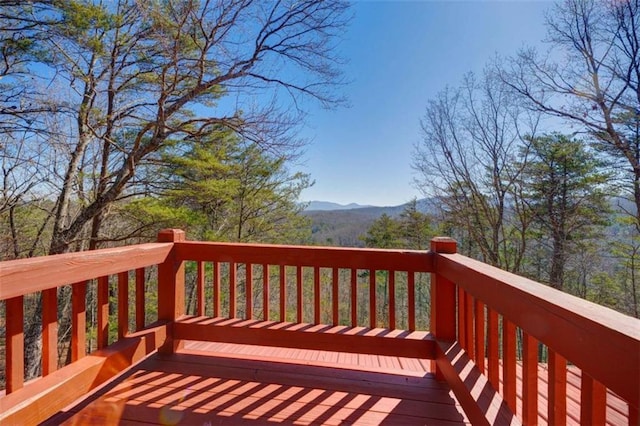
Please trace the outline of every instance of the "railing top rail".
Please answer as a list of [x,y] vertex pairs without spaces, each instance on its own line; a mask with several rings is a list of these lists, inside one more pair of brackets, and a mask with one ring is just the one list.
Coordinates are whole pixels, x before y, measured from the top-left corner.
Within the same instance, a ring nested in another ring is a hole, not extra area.
[[0,262],[0,301],[48,289],[84,281],[102,276],[109,275],[162,263],[167,257],[173,247],[173,243],[149,243],[145,244],[72,253],[15,260]]
[[176,243],[176,255],[179,260],[229,262],[242,263],[317,267],[326,267],[352,269],[368,269],[419,272],[433,272],[432,254],[427,251],[387,249],[367,249],[331,247],[255,244],[198,242],[187,241]]
[[640,400],[640,390],[637,381],[629,378],[640,378],[640,320],[631,317],[541,284],[458,254],[438,254],[434,260],[437,273],[453,282],[532,336],[540,341],[636,406]]

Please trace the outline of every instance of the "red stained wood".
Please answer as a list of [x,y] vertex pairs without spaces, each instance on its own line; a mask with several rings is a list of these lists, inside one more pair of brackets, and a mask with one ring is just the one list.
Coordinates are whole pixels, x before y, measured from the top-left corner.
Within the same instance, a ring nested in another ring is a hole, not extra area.
[[120,339],[128,334],[129,330],[128,319],[128,296],[129,298],[128,289],[129,285],[128,272],[123,272],[118,274],[118,339]]
[[[280,321],[287,321],[286,315],[287,313],[287,294],[286,283],[287,285],[286,266],[281,264],[279,269],[280,289]],[[269,320],[269,317],[264,317],[264,320]],[[268,305],[268,299],[265,304]],[[267,279],[269,278],[266,278],[265,283]]]
[[245,263],[262,264],[319,267],[335,267],[345,269],[361,269],[396,270],[420,272],[433,272],[432,263],[432,257],[428,252],[408,250],[356,249],[350,248],[276,245],[198,242],[188,241],[175,244],[175,249],[178,257],[182,260],[194,260]]
[[[269,265],[262,265],[262,270],[263,292],[263,318],[265,321],[270,319],[270,276]],[[282,309],[280,313],[282,316]],[[282,292],[281,297],[282,299]]]
[[221,315],[221,309],[220,305],[221,301],[220,286],[220,263],[217,262],[213,262],[213,316],[217,317]]
[[161,345],[166,337],[166,326],[158,324],[146,330],[132,334],[128,337],[117,342],[108,349],[96,352],[60,369],[45,377],[26,384],[23,388],[5,396],[0,396],[0,425],[19,425],[38,424],[100,385],[130,366],[141,360]]
[[314,269],[314,320],[313,320],[316,325],[321,323],[320,317],[321,309],[320,278],[320,269],[317,265]]
[[358,305],[357,298],[357,269],[351,269],[350,278],[351,289],[350,293],[351,297],[351,326],[353,327],[357,326],[357,309]]
[[[419,378],[407,375],[402,371],[383,374],[377,371],[352,370],[344,368],[314,367],[290,363],[248,359],[233,359],[186,353],[162,358],[156,357],[135,368],[132,375],[108,389],[86,407],[72,408],[67,417],[61,415],[54,419],[59,424],[70,416],[69,423],[111,423],[125,424],[136,421],[157,424],[172,418],[182,424],[270,424],[391,424],[395,425],[416,424],[437,424],[445,426],[465,423],[467,419],[446,387],[438,383],[431,377]],[[175,382],[163,380],[168,376],[175,377]]]
[[229,317],[233,318],[237,317],[236,297],[237,281],[237,264],[234,262],[230,262],[229,265]]
[[45,376],[57,370],[58,358],[58,308],[57,287],[42,291],[42,372]]
[[109,345],[108,339],[109,337],[108,333],[109,311],[109,276],[103,276],[98,278],[97,283],[97,346],[99,350]]
[[567,364],[566,359],[549,348],[548,355],[548,420],[549,424],[562,426],[566,424],[567,412],[567,400],[566,396],[567,382],[566,368]]
[[332,271],[332,325],[338,325],[339,323],[339,268],[333,268]]
[[457,338],[461,346],[464,350],[468,352],[467,348],[466,327],[466,310],[465,306],[466,304],[465,293],[463,289],[458,286],[457,289]]
[[465,292],[464,296],[465,298],[465,321],[464,325],[467,344],[466,350],[472,360],[476,359],[475,358],[474,319],[475,319],[473,310],[474,308],[474,301],[473,297],[469,294]]
[[437,365],[447,383],[464,409],[472,425],[516,425],[520,423],[514,413],[502,399],[501,395],[493,387],[488,385],[487,378],[477,370],[476,366],[458,342],[450,343],[440,341],[436,344],[437,360]]
[[297,303],[296,309],[297,313],[297,322],[303,322],[303,270],[301,266],[297,266],[296,271],[296,287],[297,295],[296,293]]
[[146,319],[145,296],[145,268],[138,268],[135,272],[135,281],[136,295],[135,299],[136,307],[135,311],[136,313],[136,330],[140,330],[144,328]]
[[507,320],[503,320],[503,398],[511,410],[515,413],[516,411],[516,328],[514,324]]
[[604,424],[606,419],[606,388],[588,375],[583,372],[581,376],[580,423],[587,425],[597,425]]
[[484,305],[481,301],[476,299],[475,302],[474,316],[475,336],[475,361],[480,372],[485,373],[485,310]]
[[205,291],[205,277],[204,262],[198,261],[196,264],[197,273],[196,282],[196,299],[197,297],[196,314],[199,315],[205,315],[205,297],[204,299]]
[[21,295],[26,295],[76,282],[93,279],[98,276],[104,276],[142,267],[154,265],[163,262],[171,251],[172,245],[161,243],[152,243],[125,247],[105,249],[15,260],[2,262],[0,270],[0,301]]
[[636,319],[532,281],[457,254],[437,254],[436,264],[438,272],[455,282],[476,298],[497,311],[510,321],[583,370],[636,407],[640,405],[640,386],[628,377],[640,377],[640,328]]
[[[175,250],[172,250],[170,254],[164,262],[158,265],[158,320],[170,322],[183,315],[185,311],[185,269],[184,262],[175,255]],[[158,233],[158,240],[162,242],[177,242],[184,241],[185,237],[184,232],[176,230],[165,230]],[[179,347],[179,343],[173,337],[171,329],[170,328],[164,345],[159,350],[164,353],[170,353],[175,351]]]
[[523,404],[522,414],[523,424],[528,425],[538,425],[538,343],[534,338],[523,332],[522,365],[522,406]]
[[408,272],[408,329],[412,331],[416,329],[415,320],[415,274],[412,272]]
[[374,269],[369,271],[369,300],[370,322],[370,327],[374,329],[377,325],[377,317],[376,288],[376,270]]
[[395,289],[395,271],[388,271],[389,281],[389,329],[396,329],[396,312]]
[[246,290],[246,319],[253,319],[253,264],[246,264],[246,284],[245,282]]
[[5,310],[6,314],[5,324],[6,330],[6,338],[5,342],[6,346],[5,352],[6,360],[6,393],[10,394],[22,388],[24,383],[24,317],[23,296],[18,296],[6,300]]
[[408,333],[397,330],[354,328],[304,324],[279,323],[243,320],[236,321],[203,317],[186,317],[173,325],[176,339],[223,342],[241,344],[249,344],[267,346],[348,352],[354,353],[399,356],[434,359],[435,351],[433,338],[426,332],[418,332]]
[[487,307],[487,337],[488,377],[491,384],[496,390],[500,390],[499,369],[499,331],[498,326],[499,318],[497,312]]
[[71,360],[74,362],[84,357],[86,353],[86,294],[87,282],[83,281],[75,284],[72,287],[72,326],[71,349]]

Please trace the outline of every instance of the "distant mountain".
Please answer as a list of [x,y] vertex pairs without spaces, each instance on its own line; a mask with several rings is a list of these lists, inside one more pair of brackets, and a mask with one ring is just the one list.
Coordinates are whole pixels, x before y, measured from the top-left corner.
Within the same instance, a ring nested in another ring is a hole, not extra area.
[[[365,243],[359,238],[366,234],[373,222],[383,214],[393,217],[399,216],[405,208],[407,204],[396,206],[382,207],[364,206],[353,203],[346,206],[334,203],[313,201],[303,213],[312,220],[312,239],[314,243],[324,245],[350,247],[362,247]],[[420,199],[418,203],[418,210],[425,212],[435,211],[435,201],[428,199]]]
[[373,206],[361,205],[355,203],[351,203],[347,205],[343,205],[336,203],[324,201],[311,201],[305,210],[308,211],[325,211],[346,210],[364,208]]

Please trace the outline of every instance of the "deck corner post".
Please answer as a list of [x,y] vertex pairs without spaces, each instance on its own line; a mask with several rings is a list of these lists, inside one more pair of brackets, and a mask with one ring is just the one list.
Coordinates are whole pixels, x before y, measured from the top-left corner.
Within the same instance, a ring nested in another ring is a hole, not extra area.
[[[430,249],[432,254],[437,257],[434,260],[434,271],[431,275],[431,311],[430,326],[431,332],[438,341],[455,341],[456,337],[456,285],[438,273],[437,254],[453,254],[457,253],[457,241],[448,237],[434,237],[430,243]],[[436,361],[436,376],[437,380],[444,380],[444,376]]]
[[[160,347],[159,351],[163,353],[174,353],[179,347],[179,341],[175,340],[173,334],[173,324],[175,320],[184,314],[185,300],[185,277],[184,262],[176,257],[175,245],[167,257],[164,262],[158,265],[158,321],[168,321],[167,338],[165,344]],[[158,232],[158,242],[172,242],[170,243],[183,242],[186,240],[185,232],[178,229],[165,229]]]

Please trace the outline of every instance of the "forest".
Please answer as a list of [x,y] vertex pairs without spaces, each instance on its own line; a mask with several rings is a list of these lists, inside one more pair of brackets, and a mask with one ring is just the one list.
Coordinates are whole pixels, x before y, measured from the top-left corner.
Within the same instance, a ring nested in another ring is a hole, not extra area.
[[[0,261],[153,241],[161,228],[182,228],[191,240],[312,244],[313,224],[300,201],[301,191],[313,184],[313,177],[295,170],[305,145],[297,134],[309,102],[336,109],[347,104],[340,91],[345,81],[335,46],[350,21],[349,3],[337,0],[316,1],[186,0],[141,1],[36,0],[2,2],[0,21]],[[397,216],[380,215],[358,239],[365,247],[424,249],[435,234],[455,237],[461,253],[640,318],[640,21],[638,0],[612,2],[568,0],[554,5],[547,20],[549,52],[524,49],[509,57],[494,57],[480,75],[467,74],[458,85],[445,88],[435,98],[426,100],[420,138],[412,154],[416,186],[431,202],[425,211],[414,199]],[[37,350],[40,327],[36,320],[26,328],[27,347]],[[38,296],[25,302],[26,318],[41,316]],[[69,311],[69,291],[59,290],[60,317]],[[30,363],[30,375],[37,375],[40,363]],[[61,321],[61,349],[66,335]],[[428,308],[427,292],[419,300]],[[341,244],[338,238],[321,244]]]

